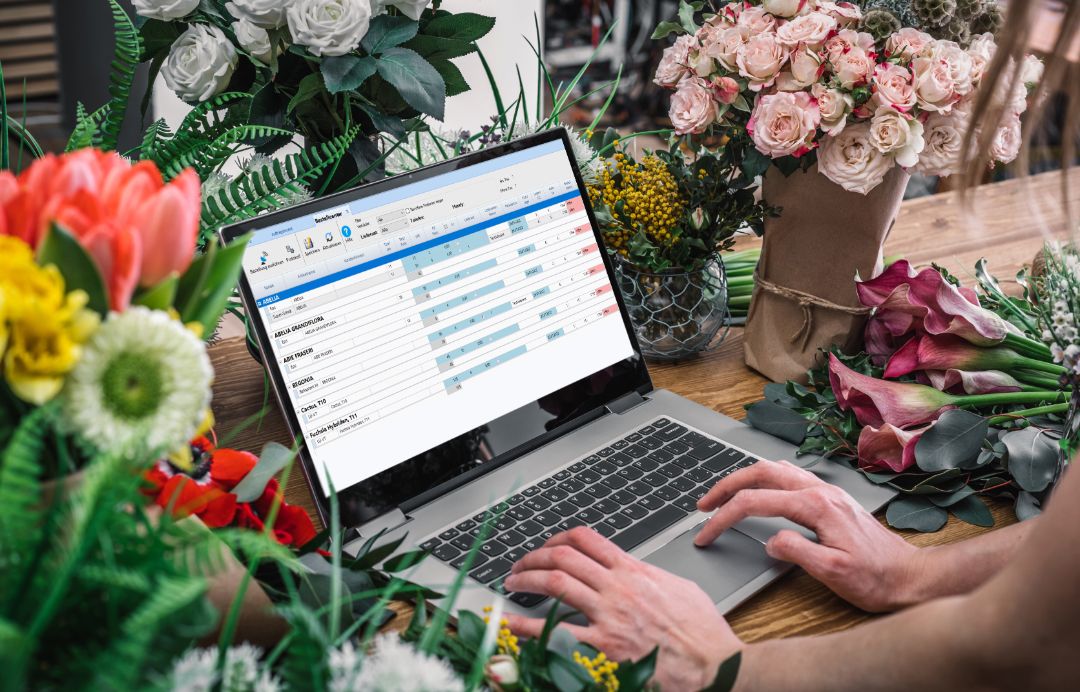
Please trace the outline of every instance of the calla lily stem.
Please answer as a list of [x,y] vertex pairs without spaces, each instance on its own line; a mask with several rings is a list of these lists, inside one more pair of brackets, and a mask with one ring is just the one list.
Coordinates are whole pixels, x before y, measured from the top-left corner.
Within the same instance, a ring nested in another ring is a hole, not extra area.
[[1066,403],[1058,403],[1017,411],[992,417],[988,419],[990,425],[995,425],[1022,418],[1045,414],[1058,413],[1064,413],[1068,411],[1070,404]]
[[1007,333],[1003,341],[1003,344],[1024,355],[1046,362],[1052,362],[1052,355],[1048,346],[1041,342],[1017,334]]
[[998,405],[1021,404],[1043,404],[1064,402],[1066,398],[1065,392],[1057,391],[1017,392],[1008,392],[985,394],[956,396],[953,401],[954,405],[961,407],[986,407]]

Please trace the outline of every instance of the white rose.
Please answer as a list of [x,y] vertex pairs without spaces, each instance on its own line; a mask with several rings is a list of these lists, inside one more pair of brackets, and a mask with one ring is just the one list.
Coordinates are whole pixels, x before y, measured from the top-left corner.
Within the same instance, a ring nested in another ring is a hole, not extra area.
[[1017,157],[1022,143],[1021,124],[1019,116],[1015,114],[1009,114],[1002,125],[997,129],[991,142],[990,153],[992,159],[1001,163],[1010,163]]
[[802,44],[789,55],[789,70],[782,72],[777,78],[777,85],[780,90],[787,91],[795,91],[804,89],[818,82],[821,71],[822,59],[812,50],[806,44]]
[[132,0],[133,7],[138,15],[152,19],[171,21],[183,18],[192,13],[198,6],[200,0]]
[[233,31],[241,47],[253,57],[265,64],[269,64],[273,56],[273,49],[268,31],[263,28],[252,23],[246,19],[240,19],[232,24]]
[[885,46],[886,54],[890,57],[898,57],[908,60],[920,54],[935,42],[933,37],[928,34],[911,27],[904,27],[887,38]]
[[219,28],[207,25],[194,24],[178,37],[172,46],[168,57],[162,66],[161,73],[168,87],[185,101],[194,103],[204,101],[224,90],[228,83],[238,62],[238,53],[233,45]]
[[777,75],[788,57],[788,50],[779,42],[775,34],[765,33],[750,37],[746,43],[741,45],[737,51],[736,60],[739,74],[749,80],[748,87],[754,91],[758,91],[773,84]]
[[285,25],[286,17],[286,8],[289,3],[288,0],[232,0],[226,3],[226,8],[230,14],[238,20],[242,19],[264,28],[278,28]]
[[703,46],[703,51],[725,69],[735,73],[738,69],[736,61],[738,50],[743,44],[745,40],[740,29],[736,27],[729,27],[713,35],[712,41]]
[[431,0],[373,0],[373,4],[378,4],[380,10],[388,6],[395,6],[405,15],[414,21],[418,21],[424,10],[431,2]]
[[837,23],[835,19],[825,14],[818,12],[813,12],[798,17],[777,28],[777,37],[782,43],[792,49],[796,48],[801,42],[815,49],[820,47],[828,37],[830,33],[836,29]]
[[807,92],[780,92],[775,94],[759,96],[747,126],[757,150],[772,158],[793,155],[800,156],[813,148],[816,132],[820,119],[818,104]]
[[924,124],[924,149],[920,155],[916,169],[926,175],[944,177],[954,174],[958,169],[961,162],[961,155],[967,124],[967,117],[956,108],[952,113],[946,114],[933,113]]
[[368,30],[372,12],[369,0],[294,0],[287,9],[287,22],[294,42],[305,47],[315,56],[338,56],[347,54],[356,49]]
[[806,0],[763,0],[762,6],[766,12],[775,16],[787,18],[793,17],[799,13],[804,7]]
[[847,2],[836,2],[825,1],[818,3],[817,10],[828,15],[837,21],[838,26],[845,27],[857,24],[861,19],[861,9],[857,5]]
[[823,138],[818,154],[817,164],[820,172],[835,183],[846,190],[865,195],[879,184],[894,164],[893,159],[882,154],[870,141],[870,123],[852,123],[836,136]]
[[687,67],[690,50],[697,46],[694,37],[687,35],[682,35],[677,38],[674,44],[664,50],[654,78],[654,83],[665,88],[674,88],[687,73]]
[[745,40],[754,35],[762,33],[774,33],[776,29],[776,19],[772,15],[767,13],[761,6],[753,6],[744,8],[736,20],[736,24],[740,29]]
[[854,106],[854,99],[850,94],[836,89],[830,89],[819,83],[815,83],[811,88],[811,93],[818,103],[821,120],[820,127],[829,135],[835,136],[843,130],[847,122],[847,117],[851,112]]
[[870,124],[870,138],[872,143],[881,153],[891,155],[900,166],[907,168],[912,167],[918,162],[919,154],[924,148],[922,123],[890,106],[880,106],[875,112]]

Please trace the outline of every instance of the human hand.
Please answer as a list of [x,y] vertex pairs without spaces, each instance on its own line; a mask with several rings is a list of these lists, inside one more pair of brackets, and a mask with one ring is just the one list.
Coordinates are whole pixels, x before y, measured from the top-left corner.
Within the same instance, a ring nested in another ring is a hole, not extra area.
[[697,503],[701,511],[717,511],[703,526],[695,539],[696,546],[708,546],[725,530],[748,517],[783,517],[816,532],[819,543],[814,542],[791,530],[781,530],[766,543],[766,550],[773,558],[797,564],[844,599],[865,610],[875,612],[894,610],[918,601],[914,587],[920,574],[921,552],[897,534],[888,530],[843,490],[788,462],[762,460],[721,480]]
[[[712,683],[720,664],[742,646],[708,595],[694,583],[637,560],[588,527],[579,527],[553,537],[542,547],[521,557],[504,583],[508,590],[543,594],[558,598],[587,617],[589,626],[562,624],[578,639],[605,653],[610,660],[640,659],[656,646],[660,647],[654,679],[662,689],[701,689]],[[509,615],[510,628],[520,635],[536,637],[542,632],[544,620]]]

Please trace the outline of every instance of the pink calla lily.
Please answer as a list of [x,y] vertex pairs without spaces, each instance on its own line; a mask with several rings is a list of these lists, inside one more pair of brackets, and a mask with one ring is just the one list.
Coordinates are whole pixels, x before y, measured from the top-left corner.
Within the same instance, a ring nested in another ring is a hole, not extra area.
[[844,365],[831,353],[829,359],[829,371],[831,387],[842,410],[852,410],[860,424],[879,427],[887,422],[897,427],[904,428],[929,422],[938,418],[942,412],[955,407],[955,398],[932,387],[913,383],[903,383],[877,379],[857,373]]
[[975,371],[970,371],[954,369],[946,370],[929,370],[924,372],[932,386],[941,391],[956,394],[979,394],[1023,391],[1023,385],[1009,374],[997,370]]
[[973,370],[1006,370],[1023,364],[1023,359],[1017,352],[1005,347],[982,347],[976,346],[963,339],[948,335],[921,334],[910,339],[891,356],[885,369],[884,377],[895,378],[920,370],[946,370],[950,369]]
[[857,448],[859,468],[869,471],[888,471],[900,473],[915,465],[915,447],[924,432],[932,427],[932,423],[916,430],[907,431],[886,423],[878,427],[868,425],[863,428],[858,439]]

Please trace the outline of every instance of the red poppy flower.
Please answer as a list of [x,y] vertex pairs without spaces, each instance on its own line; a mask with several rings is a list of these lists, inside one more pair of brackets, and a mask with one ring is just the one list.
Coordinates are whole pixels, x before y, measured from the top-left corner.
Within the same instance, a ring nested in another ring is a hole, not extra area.
[[254,468],[258,461],[257,457],[249,452],[230,449],[217,449],[212,453],[210,471],[210,475],[216,483],[226,490],[231,490]]

